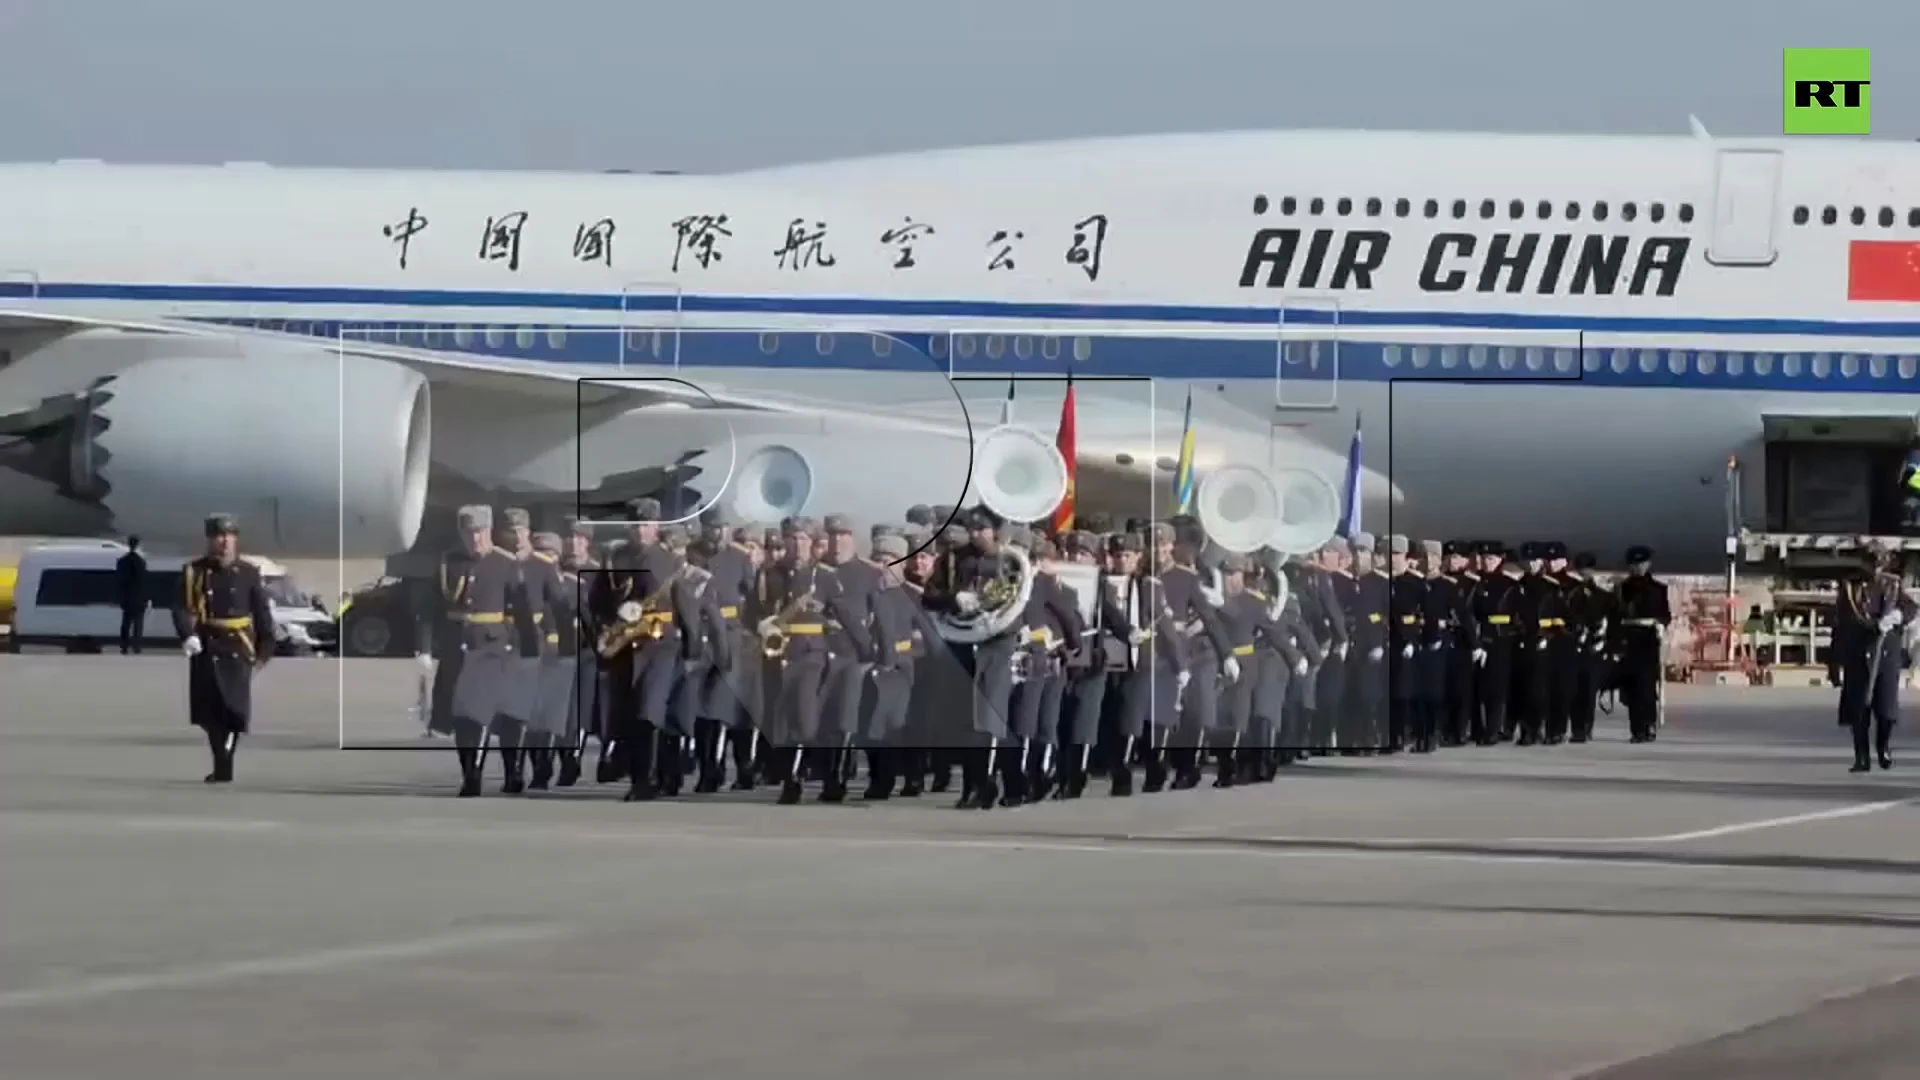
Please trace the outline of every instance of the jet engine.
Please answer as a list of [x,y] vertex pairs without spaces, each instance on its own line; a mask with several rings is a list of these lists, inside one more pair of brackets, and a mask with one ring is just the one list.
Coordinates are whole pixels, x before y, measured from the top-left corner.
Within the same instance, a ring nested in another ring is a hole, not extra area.
[[175,542],[197,541],[206,513],[236,513],[249,544],[281,556],[367,558],[408,550],[416,538],[426,500],[430,453],[429,389],[425,378],[407,367],[371,358],[301,351],[230,358],[171,357],[144,361],[98,381],[75,401],[64,486],[70,495],[104,506],[116,531]]

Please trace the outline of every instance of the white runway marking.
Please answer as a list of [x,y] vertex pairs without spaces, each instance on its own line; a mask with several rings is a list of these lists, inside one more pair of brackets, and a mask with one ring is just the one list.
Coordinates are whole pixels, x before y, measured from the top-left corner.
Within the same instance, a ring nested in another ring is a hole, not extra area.
[[570,931],[559,926],[538,926],[449,934],[409,941],[377,944],[141,974],[95,978],[62,985],[0,992],[0,1011],[87,1003],[110,997],[161,990],[204,988],[258,977],[314,974],[506,945],[528,943],[562,936]]
[[253,832],[282,828],[284,823],[271,820],[239,820],[216,818],[182,817],[144,817],[124,820],[120,823],[126,828],[169,831]]

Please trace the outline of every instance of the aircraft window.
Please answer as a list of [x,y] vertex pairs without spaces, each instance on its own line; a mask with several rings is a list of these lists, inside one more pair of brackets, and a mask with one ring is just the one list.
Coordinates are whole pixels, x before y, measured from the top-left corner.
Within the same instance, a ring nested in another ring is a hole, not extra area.
[[1398,367],[1401,361],[1401,351],[1398,345],[1389,344],[1383,347],[1382,352],[1383,363],[1390,368]]
[[948,334],[941,333],[930,336],[928,348],[930,354],[933,358],[940,359],[946,358],[949,352]]
[[1370,197],[1366,203],[1366,212],[1367,216],[1379,216],[1382,212],[1383,205],[1382,200],[1376,197]]
[[869,336],[872,353],[877,357],[885,357],[890,355],[893,343],[893,339],[889,335],[881,333],[870,333]]
[[777,352],[780,346],[780,339],[779,334],[770,332],[762,332],[758,339],[758,345],[761,352],[766,355],[772,355]]
[[961,334],[955,336],[953,347],[955,355],[962,358],[967,358],[974,355],[976,347],[974,336],[970,334]]
[[1678,209],[1678,218],[1681,223],[1690,223],[1694,216],[1694,209],[1692,205],[1687,203],[1682,203]]
[[1589,372],[1595,372],[1599,370],[1602,364],[1602,355],[1599,349],[1583,350],[1582,365],[1583,370]]
[[1003,335],[987,335],[985,346],[985,355],[992,359],[999,359],[1004,355],[1005,341]]
[[1395,201],[1394,210],[1395,217],[1404,218],[1409,217],[1411,210],[1411,205],[1410,200],[1404,198],[1400,198]]
[[1423,216],[1427,218],[1434,218],[1438,216],[1439,210],[1439,205],[1437,200],[1427,199],[1423,206]]
[[648,335],[648,348],[655,358],[660,358],[668,351],[667,346],[668,336],[663,330],[653,330]]
[[1887,356],[1879,354],[1869,356],[1869,368],[1871,376],[1876,379],[1885,378],[1887,373]]
[[1512,370],[1519,359],[1517,350],[1510,347],[1501,347],[1498,351],[1498,363],[1503,370]]
[[1467,214],[1467,204],[1465,200],[1455,200],[1452,205],[1451,209],[1453,218],[1458,219],[1465,218]]
[[1412,347],[1412,366],[1417,369],[1423,369],[1427,367],[1430,361],[1428,346],[1417,345]]
[[1526,351],[1526,365],[1530,371],[1541,371],[1545,365],[1545,350],[1538,347],[1529,347]]
[[[547,343],[550,348],[557,351],[564,349],[566,345],[567,333],[564,327],[550,327],[547,333]],[[430,330],[427,332],[430,338],[434,331]]]
[[1831,372],[1832,360],[1829,354],[1821,353],[1814,355],[1811,359],[1812,374],[1817,378],[1827,378]]
[[1557,372],[1564,373],[1571,373],[1575,367],[1575,353],[1573,349],[1554,349],[1554,367]]
[[1881,228],[1891,228],[1895,223],[1895,213],[1891,207],[1881,207],[1878,213],[1878,223]]
[[1901,379],[1912,380],[1916,375],[1916,357],[1912,355],[1901,355],[1898,361],[1898,371]]
[[1909,228],[1920,228],[1920,208],[1913,208],[1908,211],[1907,223]]
[[1641,372],[1650,374],[1656,371],[1659,365],[1659,357],[1657,351],[1651,350],[1641,350],[1639,354],[1639,368]]
[[491,348],[501,348],[506,340],[504,329],[496,325],[488,325],[485,330],[485,341],[487,346]]
[[1297,209],[1297,200],[1291,196],[1284,196],[1281,201],[1281,213],[1284,215],[1292,215],[1296,213]]
[[1850,214],[1850,222],[1855,226],[1860,226],[1864,224],[1866,217],[1865,210],[1861,207],[1856,206],[1851,209]]
[[1347,216],[1351,214],[1353,206],[1351,198],[1343,197],[1336,202],[1336,211],[1339,216]]
[[1688,372],[1689,360],[1688,354],[1684,351],[1670,351],[1668,358],[1668,369],[1671,374],[1678,376],[1684,375]]
[[1703,375],[1711,375],[1715,373],[1717,366],[1717,355],[1712,352],[1701,352],[1696,355],[1696,370]]
[[1054,336],[1046,336],[1041,339],[1041,354],[1044,359],[1052,360],[1059,358],[1060,348],[1060,343],[1058,338]]
[[1731,353],[1727,355],[1726,368],[1727,374],[1731,377],[1738,377],[1743,375],[1745,367],[1745,355],[1741,353]]
[[1468,361],[1470,368],[1477,370],[1484,369],[1487,362],[1487,347],[1479,345],[1475,345],[1468,348]]
[[426,344],[430,346],[437,347],[440,343],[442,331],[440,327],[436,326],[429,326],[423,329],[423,338]]
[[1495,214],[1495,205],[1493,200],[1489,199],[1485,199],[1481,201],[1479,209],[1479,216],[1483,219],[1491,219]]
[[1832,206],[1826,206],[1821,213],[1821,224],[1830,226],[1836,224],[1838,219],[1838,214],[1836,208]]
[[1014,338],[1013,345],[1013,350],[1016,357],[1022,359],[1030,358],[1033,352],[1033,342],[1031,337],[1027,335],[1019,335]]
[[533,327],[523,325],[517,329],[515,336],[515,344],[518,349],[527,350],[533,348],[537,339],[537,330]]
[[1753,369],[1756,375],[1763,376],[1768,376],[1772,374],[1774,356],[1770,353],[1756,353],[1753,357]]
[[1810,212],[1808,208],[1804,206],[1798,206],[1794,208],[1792,217],[1793,224],[1800,226],[1806,225],[1810,219]]
[[1786,354],[1781,361],[1781,371],[1784,376],[1795,377],[1799,375],[1801,370],[1801,357],[1797,354]]
[[1073,348],[1073,356],[1076,361],[1086,361],[1090,359],[1093,349],[1093,343],[1091,337],[1079,336],[1074,339]]
[[1309,213],[1316,216],[1323,213],[1325,204],[1323,198],[1315,197],[1309,202]]
[[1440,361],[1442,369],[1453,369],[1457,367],[1459,362],[1459,350],[1457,346],[1441,346],[1440,351]]
[[1628,202],[1621,205],[1621,214],[1622,220],[1630,222],[1635,220],[1637,213],[1637,205],[1632,202]]
[[1651,222],[1658,223],[1662,221],[1665,215],[1665,209],[1664,204],[1657,202],[1648,205],[1648,215]]
[[1842,376],[1849,379],[1858,377],[1860,370],[1860,361],[1858,356],[1853,354],[1846,354],[1841,357],[1840,363]]
[[830,333],[816,333],[815,338],[816,354],[827,355],[833,352],[836,344],[834,335]]
[[471,346],[473,339],[473,332],[471,328],[465,325],[455,326],[453,336],[455,345],[462,348]]
[[1610,367],[1615,374],[1625,374],[1631,366],[1631,357],[1629,351],[1624,349],[1613,349],[1611,352]]
[[1525,216],[1525,205],[1522,200],[1517,199],[1510,201],[1509,208],[1509,218],[1517,220]]
[[1608,214],[1608,204],[1603,201],[1595,203],[1592,214],[1593,219],[1597,221],[1606,221]]
[[1581,205],[1577,202],[1570,202],[1566,203],[1565,216],[1568,220],[1578,220],[1581,215]]

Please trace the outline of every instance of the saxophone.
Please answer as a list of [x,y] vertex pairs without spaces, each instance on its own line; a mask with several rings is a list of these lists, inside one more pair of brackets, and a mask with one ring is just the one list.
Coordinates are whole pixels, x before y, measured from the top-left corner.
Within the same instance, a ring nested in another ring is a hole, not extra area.
[[659,638],[664,633],[663,622],[647,618],[649,608],[655,607],[669,592],[691,564],[682,563],[667,580],[643,602],[627,600],[616,609],[616,619],[601,630],[597,643],[597,651],[602,659],[612,659],[642,639]]
[[757,633],[760,638],[763,656],[771,659],[784,656],[789,643],[789,636],[785,628],[795,615],[820,610],[814,595],[814,580],[810,573],[808,588],[804,593],[791,598],[773,615],[758,623]]

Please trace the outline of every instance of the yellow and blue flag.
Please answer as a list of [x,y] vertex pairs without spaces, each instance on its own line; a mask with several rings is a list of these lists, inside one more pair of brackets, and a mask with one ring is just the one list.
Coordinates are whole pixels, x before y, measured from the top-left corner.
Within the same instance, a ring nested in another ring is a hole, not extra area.
[[1196,493],[1194,470],[1195,436],[1193,427],[1192,392],[1189,388],[1186,401],[1184,423],[1174,481],[1174,500],[1177,514],[1191,514]]

